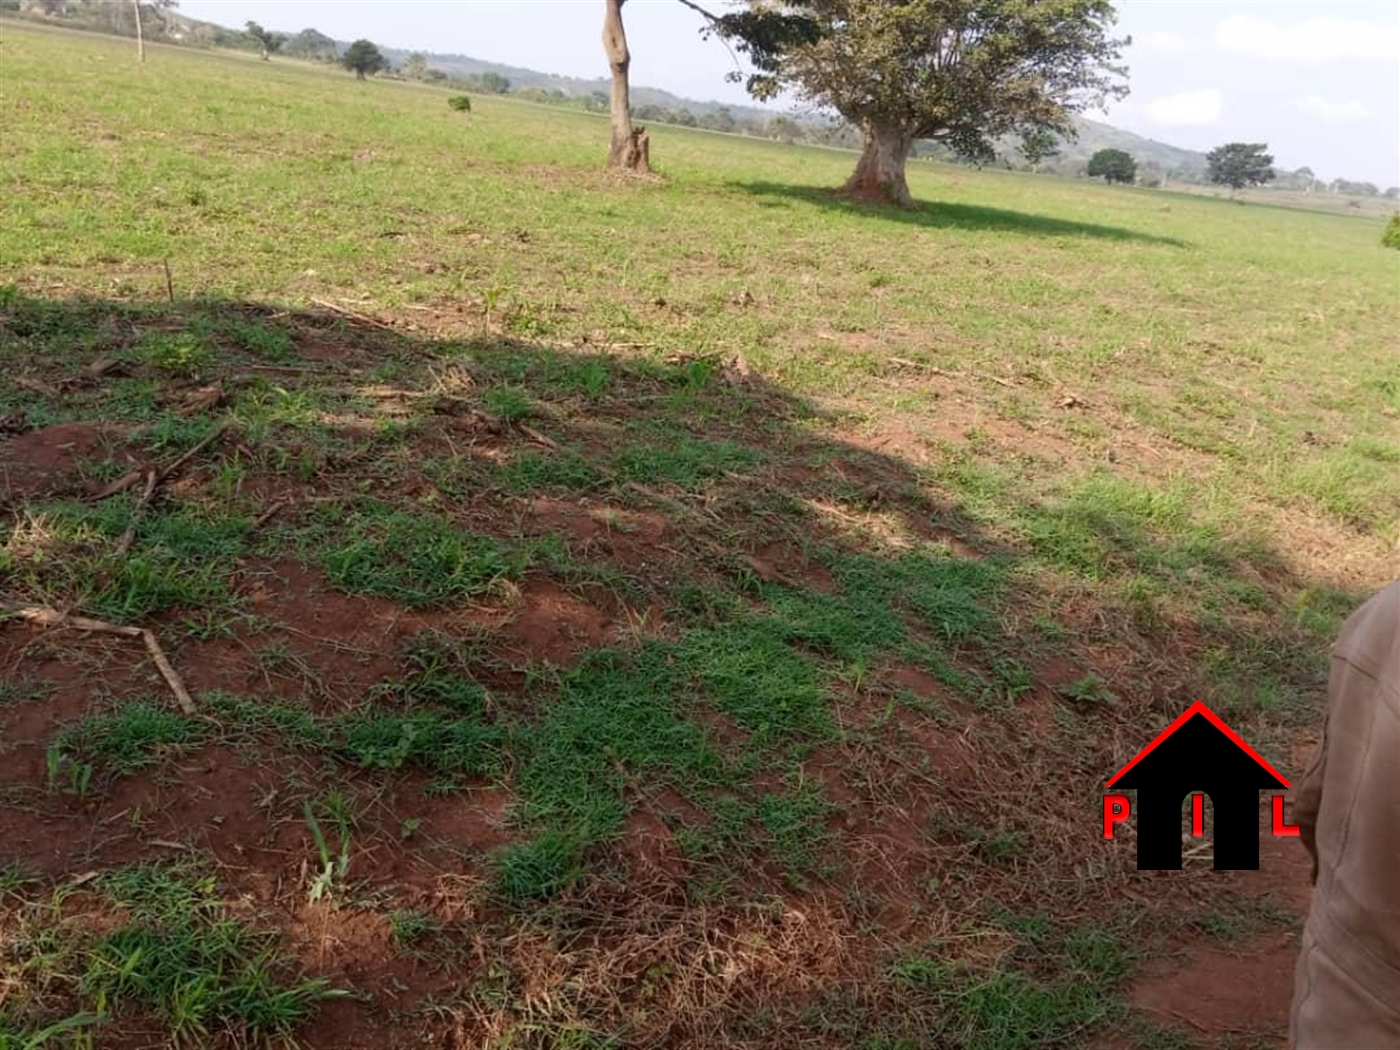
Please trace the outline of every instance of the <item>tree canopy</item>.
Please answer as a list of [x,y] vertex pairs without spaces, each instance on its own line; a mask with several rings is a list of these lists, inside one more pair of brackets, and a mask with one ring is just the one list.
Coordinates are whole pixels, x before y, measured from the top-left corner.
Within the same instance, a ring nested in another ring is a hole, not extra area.
[[291,54],[328,61],[334,60],[337,55],[337,46],[333,39],[313,28],[306,28],[289,38],[282,47],[284,53]]
[[358,39],[349,45],[342,59],[343,67],[356,73],[357,79],[362,79],[388,68],[388,62],[376,46],[368,39]]
[[1041,162],[1059,155],[1059,139],[1054,133],[1044,129],[1033,129],[1023,135],[1020,147],[1020,151],[1032,168],[1037,168]]
[[845,191],[860,196],[912,205],[905,177],[905,162],[916,138],[944,143],[966,157],[989,161],[994,155],[993,140],[1005,134],[1041,131],[1074,138],[1073,112],[1127,94],[1119,55],[1127,40],[1110,35],[1116,16],[1109,0],[914,0],[898,4],[882,0],[797,0],[787,3],[751,0],[747,13],[714,19],[715,29],[736,40],[760,72],[749,79],[750,90],[761,97],[787,87],[807,101],[834,109],[863,133],[865,152]]
[[1137,168],[1136,160],[1124,150],[1108,148],[1099,150],[1091,157],[1087,169],[1087,175],[1092,178],[1102,177],[1109,183],[1131,184],[1135,181]]
[[494,71],[488,71],[475,75],[474,79],[482,92],[494,94],[505,94],[509,92],[511,87],[511,81],[506,77]]
[[1207,154],[1207,177],[1211,183],[1229,186],[1234,192],[1247,186],[1260,185],[1274,179],[1276,174],[1272,166],[1273,157],[1266,152],[1268,144],[1235,142],[1219,146]]
[[250,20],[246,23],[245,32],[258,46],[261,56],[264,60],[268,60],[272,54],[280,50],[287,38],[284,34],[266,30],[259,23]]

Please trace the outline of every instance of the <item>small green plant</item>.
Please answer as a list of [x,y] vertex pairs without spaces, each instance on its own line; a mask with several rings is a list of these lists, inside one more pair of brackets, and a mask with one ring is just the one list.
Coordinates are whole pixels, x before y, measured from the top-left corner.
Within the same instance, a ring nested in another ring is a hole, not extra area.
[[320,865],[308,891],[308,900],[312,903],[332,896],[336,888],[344,883],[350,866],[351,828],[353,820],[346,802],[338,793],[332,793],[323,805],[324,814],[339,833],[338,838],[339,852],[334,854],[310,801],[303,802],[303,815],[316,847]]
[[1059,686],[1056,692],[1062,697],[1082,706],[1091,707],[1116,704],[1117,696],[1094,675],[1089,675],[1084,678]]
[[471,112],[472,106],[470,97],[466,95],[456,95],[448,98],[447,102],[450,108],[455,111],[464,112]]
[[430,915],[414,911],[395,910],[388,915],[392,939],[401,947],[409,948],[442,931],[442,923]]
[[507,386],[493,388],[485,392],[483,399],[487,409],[499,417],[503,422],[510,423],[528,418],[533,412],[533,404],[525,391],[518,387]]
[[211,349],[195,335],[188,333],[149,333],[133,348],[136,358],[149,366],[170,374],[187,378],[197,378],[213,364],[215,357]]
[[1383,246],[1395,249],[1400,249],[1400,212],[1395,212],[1389,219],[1384,229],[1381,242]]

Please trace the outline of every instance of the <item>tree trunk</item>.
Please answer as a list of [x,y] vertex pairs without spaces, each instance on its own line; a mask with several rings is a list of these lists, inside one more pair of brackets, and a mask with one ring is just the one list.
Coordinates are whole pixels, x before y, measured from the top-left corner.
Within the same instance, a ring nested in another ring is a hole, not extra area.
[[606,12],[602,38],[611,73],[610,115],[611,133],[608,167],[638,174],[649,174],[649,140],[645,128],[633,126],[630,114],[629,70],[630,58],[621,12],[624,0],[606,0]]
[[843,194],[864,200],[882,203],[892,203],[912,208],[915,204],[907,184],[905,171],[906,161],[913,144],[913,132],[904,127],[867,121],[863,126],[864,146],[855,171],[842,188]]

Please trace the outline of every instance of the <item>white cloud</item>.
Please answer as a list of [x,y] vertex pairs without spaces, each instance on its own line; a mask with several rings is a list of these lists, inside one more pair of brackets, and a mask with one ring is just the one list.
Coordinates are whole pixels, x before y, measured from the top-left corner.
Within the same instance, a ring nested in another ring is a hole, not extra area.
[[1213,38],[1216,47],[1225,52],[1253,57],[1312,63],[1342,60],[1393,59],[1400,55],[1400,35],[1394,27],[1365,21],[1322,18],[1289,23],[1280,23],[1238,14],[1217,24]]
[[1294,103],[1296,109],[1305,115],[1317,118],[1325,123],[1348,123],[1366,120],[1370,115],[1365,105],[1359,101],[1333,102],[1317,95],[1310,95]]
[[1219,89],[1211,88],[1154,98],[1146,107],[1148,117],[1157,124],[1172,126],[1207,125],[1219,123],[1222,112],[1222,98]]
[[1185,42],[1182,37],[1172,32],[1161,30],[1153,30],[1134,38],[1134,42],[1142,44],[1147,51],[1157,54],[1166,55],[1179,55],[1185,50]]

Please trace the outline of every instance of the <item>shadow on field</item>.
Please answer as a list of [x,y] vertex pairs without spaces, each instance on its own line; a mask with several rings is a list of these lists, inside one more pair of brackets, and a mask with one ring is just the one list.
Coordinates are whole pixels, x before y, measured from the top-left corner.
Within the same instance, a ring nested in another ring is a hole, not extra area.
[[829,188],[788,185],[764,181],[730,183],[732,187],[761,198],[800,201],[844,214],[876,217],[895,222],[936,229],[985,230],[1051,237],[1087,237],[1186,248],[1189,242],[1120,227],[1072,221],[1031,213],[946,201],[927,201],[912,209],[876,206],[852,200]]
[[[1308,589],[1274,552],[1163,519],[1157,502],[1108,483],[1054,503],[1027,499],[999,521],[969,507],[949,472],[965,453],[945,447],[935,465],[898,455],[736,363],[700,358],[659,361],[480,334],[454,339],[392,329],[390,321],[216,300],[165,305],[43,299],[0,288],[0,354],[15,383],[0,389],[0,587],[9,598],[155,630],[196,694],[201,718],[177,717],[137,652],[8,622],[1,630],[0,864],[39,870],[4,907],[74,878],[125,907],[118,871],[167,859],[171,839],[189,843],[192,863],[218,865],[218,893],[258,900],[273,928],[306,921],[308,857],[317,872],[316,920],[349,932],[275,972],[301,967],[365,998],[327,1003],[297,1037],[309,1046],[377,1046],[408,1024],[461,1048],[521,1033],[526,1045],[940,1045],[1069,1045],[1118,1015],[1115,992],[1145,949],[1143,906],[1168,926],[1230,880],[1138,881],[1129,853],[1098,838],[1101,781],[1205,689],[1247,736],[1313,711],[1326,635],[1351,596],[1331,595],[1314,632],[1286,604]],[[338,827],[356,899],[386,928],[415,930],[414,956],[368,938],[360,905],[341,905],[331,828]],[[113,485],[196,452],[149,500]],[[52,1018],[19,987],[4,1020],[31,1029]],[[1277,682],[1279,709],[1228,692],[1263,675]],[[211,1013],[199,1029],[272,1037]],[[153,845],[125,831],[134,810],[163,836]],[[170,1013],[151,974],[141,1014]],[[392,1012],[369,997],[395,986]],[[433,997],[451,972],[453,999]]]

